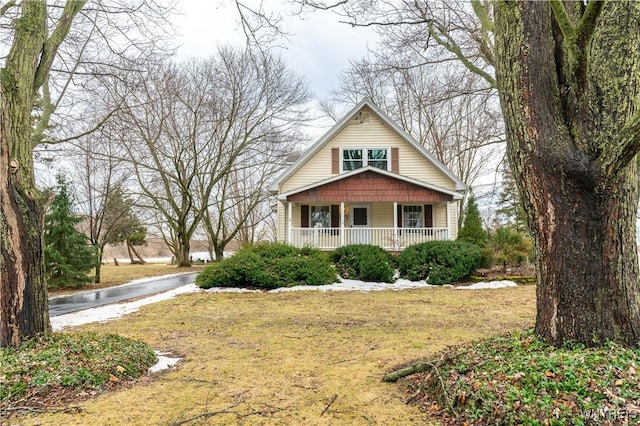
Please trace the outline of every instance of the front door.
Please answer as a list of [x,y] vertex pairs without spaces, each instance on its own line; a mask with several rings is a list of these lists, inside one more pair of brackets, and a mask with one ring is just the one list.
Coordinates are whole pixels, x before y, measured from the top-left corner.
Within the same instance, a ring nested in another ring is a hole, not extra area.
[[371,244],[370,216],[370,209],[369,205],[352,205],[351,210],[351,244]]

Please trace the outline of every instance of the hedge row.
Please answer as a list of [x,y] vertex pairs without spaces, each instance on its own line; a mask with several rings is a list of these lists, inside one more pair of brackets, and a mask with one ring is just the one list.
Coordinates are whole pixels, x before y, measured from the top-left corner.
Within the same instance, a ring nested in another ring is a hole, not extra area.
[[231,257],[207,266],[196,278],[196,284],[203,288],[222,287],[231,287],[269,289],[302,285],[319,285],[330,284],[337,281],[337,274],[343,278],[374,282],[393,282],[397,267],[401,277],[416,281],[425,280],[430,284],[438,285],[452,283],[467,277],[477,269],[481,256],[481,250],[473,244],[456,241],[434,241],[408,247],[395,259],[391,254],[376,246],[366,245],[354,245],[342,247],[327,255],[319,250],[308,248],[300,249],[280,243],[263,244],[242,249]]

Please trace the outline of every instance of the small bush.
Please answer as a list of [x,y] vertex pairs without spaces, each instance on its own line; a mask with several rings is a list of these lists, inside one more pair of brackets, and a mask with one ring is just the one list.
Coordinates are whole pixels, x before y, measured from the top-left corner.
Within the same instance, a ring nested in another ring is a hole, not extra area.
[[371,282],[383,282],[392,283],[395,272],[395,258],[388,252],[378,246],[366,245],[350,245],[339,248],[330,254],[330,258],[336,268],[337,272],[342,278],[366,281]]
[[510,266],[519,266],[525,263],[532,253],[532,243],[523,233],[519,232],[512,228],[508,227],[502,227],[497,229],[491,236],[489,243],[486,248],[486,253],[490,258],[490,264],[496,266],[500,265],[505,269]]
[[112,334],[103,335],[92,333],[55,333],[47,337],[40,336],[26,341],[18,346],[0,349],[0,358],[2,366],[0,393],[0,412],[2,405],[9,406],[14,403],[23,403],[21,399],[28,395],[36,395],[48,389],[64,388],[73,390],[76,394],[85,391],[99,390],[116,381],[133,379],[142,376],[157,360],[155,353],[147,344]]
[[298,249],[294,247],[279,243],[270,243],[244,248],[231,257],[206,266],[196,279],[196,284],[202,288],[223,287],[250,288],[270,289],[282,287],[290,287],[300,285],[323,285],[332,283],[336,281],[336,271],[331,265],[326,254],[314,249],[306,248]]
[[478,266],[481,256],[481,251],[479,247],[470,243],[459,241],[432,241],[411,246],[405,249],[398,257],[399,272],[402,277],[411,280],[425,280],[430,284],[439,285],[452,283],[460,280],[470,275]]

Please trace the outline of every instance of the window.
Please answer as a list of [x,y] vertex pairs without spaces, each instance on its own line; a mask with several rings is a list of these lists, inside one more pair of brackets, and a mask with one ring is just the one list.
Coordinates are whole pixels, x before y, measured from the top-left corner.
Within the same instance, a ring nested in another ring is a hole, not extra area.
[[[389,169],[388,164],[389,160],[388,149],[384,148],[371,149],[358,148],[354,149],[344,149],[342,152],[342,171],[350,171],[367,166],[367,165],[385,170]],[[366,151],[366,157],[364,154]]]
[[388,160],[387,149],[368,149],[368,165],[379,168],[384,170],[388,170],[387,164]]
[[423,211],[421,205],[403,205],[403,220],[402,224],[403,228],[419,228],[423,227]]
[[343,171],[351,171],[363,167],[363,158],[361,149],[344,149],[343,152]]
[[330,224],[330,219],[331,215],[330,210],[330,206],[327,205],[323,206],[310,206],[310,228],[329,228]]

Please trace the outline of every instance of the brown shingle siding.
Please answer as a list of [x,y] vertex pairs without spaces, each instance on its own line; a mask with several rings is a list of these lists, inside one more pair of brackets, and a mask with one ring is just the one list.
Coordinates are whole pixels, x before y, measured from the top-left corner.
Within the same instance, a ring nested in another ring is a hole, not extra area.
[[391,202],[395,201],[402,202],[425,202],[452,201],[452,195],[442,193],[407,182],[372,172],[365,172],[344,179],[291,195],[286,200],[290,202],[367,202],[382,201]]

